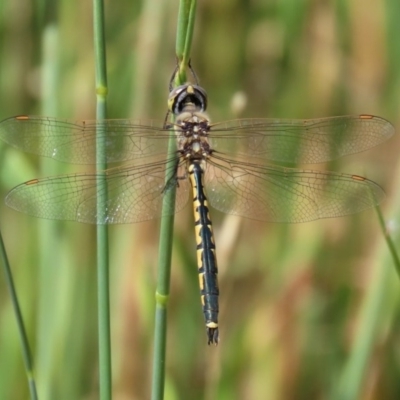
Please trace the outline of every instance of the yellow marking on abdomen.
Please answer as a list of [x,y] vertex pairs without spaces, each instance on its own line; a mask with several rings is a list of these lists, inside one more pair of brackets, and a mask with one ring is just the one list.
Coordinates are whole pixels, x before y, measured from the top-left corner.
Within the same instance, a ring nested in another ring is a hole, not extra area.
[[200,273],[198,274],[199,276],[199,283],[201,292],[205,291],[204,290],[204,273]]

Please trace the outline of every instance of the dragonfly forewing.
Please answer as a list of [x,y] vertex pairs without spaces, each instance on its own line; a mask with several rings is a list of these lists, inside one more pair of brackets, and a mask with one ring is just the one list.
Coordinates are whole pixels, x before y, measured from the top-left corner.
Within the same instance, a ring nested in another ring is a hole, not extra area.
[[96,121],[71,121],[39,116],[19,116],[6,119],[0,123],[0,138],[12,146],[27,152],[48,157],[64,162],[79,164],[96,164],[96,131],[98,130],[101,138],[105,144],[106,161],[110,163],[137,159],[166,153],[169,136],[169,131],[163,128],[163,123],[155,120],[131,120],[127,119]]
[[213,149],[224,154],[235,154],[246,157],[258,157],[257,163],[264,163],[271,161],[312,164],[333,160],[343,156],[364,151],[385,141],[394,134],[394,128],[392,124],[383,118],[369,115],[360,115],[358,116],[344,116],[305,120],[287,119],[243,119],[214,124],[211,129],[212,133],[210,140]]

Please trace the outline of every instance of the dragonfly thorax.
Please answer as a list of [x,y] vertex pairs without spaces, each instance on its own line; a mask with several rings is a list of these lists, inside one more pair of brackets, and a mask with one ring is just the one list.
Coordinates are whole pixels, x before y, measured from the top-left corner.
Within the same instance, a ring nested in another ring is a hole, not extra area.
[[191,160],[208,158],[212,152],[208,138],[210,127],[209,120],[205,114],[198,112],[185,111],[178,115],[175,125],[176,125],[177,138],[178,142],[178,151],[181,155],[182,158]]

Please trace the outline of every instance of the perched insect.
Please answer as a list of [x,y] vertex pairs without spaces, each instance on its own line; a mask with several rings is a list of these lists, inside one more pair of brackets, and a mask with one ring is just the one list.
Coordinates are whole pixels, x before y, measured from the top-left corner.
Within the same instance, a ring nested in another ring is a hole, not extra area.
[[[322,171],[303,170],[276,165],[267,165],[268,161],[291,163],[319,163],[368,149],[393,136],[394,128],[388,121],[371,115],[345,116],[308,120],[242,119],[212,124],[204,113],[207,105],[206,92],[200,86],[188,83],[171,90],[168,102],[169,110],[175,117],[173,122],[113,120],[75,122],[36,116],[18,116],[0,122],[0,137],[8,143],[22,150],[66,162],[86,164],[96,164],[96,130],[104,146],[106,162],[120,164],[101,173],[74,174],[30,180],[12,189],[5,200],[11,208],[42,218],[68,220],[97,224],[133,223],[148,220],[182,210],[192,192],[197,248],[197,256],[202,303],[209,345],[218,342],[218,294],[216,250],[208,204],[223,212],[263,221],[294,223],[355,213],[378,204],[384,196],[382,189],[375,183],[361,176]],[[170,207],[161,207],[164,195],[171,188],[176,188],[176,203]],[[173,153],[167,151],[172,132],[175,137],[176,148]],[[104,207],[97,208],[98,196],[104,196]],[[98,185],[100,174],[106,185]]]

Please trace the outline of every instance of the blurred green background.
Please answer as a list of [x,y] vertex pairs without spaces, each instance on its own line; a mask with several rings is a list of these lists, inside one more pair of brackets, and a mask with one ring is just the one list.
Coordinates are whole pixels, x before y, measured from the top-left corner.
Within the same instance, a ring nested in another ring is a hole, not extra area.
[[[400,399],[400,339],[399,282],[374,210],[352,216],[295,225],[257,223],[212,211],[220,272],[221,310],[221,343],[217,348],[207,346],[199,297],[192,209],[188,207],[176,216],[169,318],[166,399],[221,400]],[[400,120],[400,1],[378,0],[367,4],[361,0],[285,0],[221,1],[203,0],[199,1],[191,61],[209,97],[209,113],[213,121],[243,117],[309,118],[345,114],[369,113],[382,116],[398,127]],[[43,221],[10,210],[0,202],[0,222],[30,338],[41,400],[98,399],[97,316],[96,301],[95,228],[80,223]],[[4,0],[0,5],[0,119],[19,114],[39,114],[71,119],[94,119],[95,99],[91,1],[61,0],[48,3],[22,0]],[[106,6],[109,118],[165,118],[169,79],[175,66],[174,50],[178,1],[153,0],[142,2],[107,0]],[[154,300],[159,221],[111,227],[113,390],[115,400],[150,398]],[[388,196],[382,207],[388,231],[399,244],[399,136],[377,148],[322,166],[327,169],[363,175],[381,184]],[[4,280],[0,274],[0,400],[28,399],[28,391],[14,316]],[[24,154],[0,142],[0,198],[16,184],[32,178],[76,171],[82,168]]]

